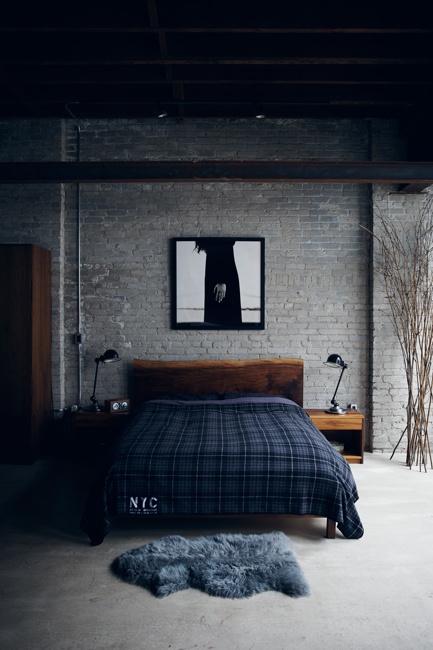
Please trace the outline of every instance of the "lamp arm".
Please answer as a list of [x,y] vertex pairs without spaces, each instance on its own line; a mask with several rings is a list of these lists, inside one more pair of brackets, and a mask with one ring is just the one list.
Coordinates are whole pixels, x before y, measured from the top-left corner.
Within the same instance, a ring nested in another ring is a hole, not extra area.
[[94,381],[93,389],[93,393],[90,399],[94,403],[92,404],[97,404],[96,396],[95,396],[97,381],[98,370],[100,359],[98,358],[94,360],[96,361],[96,367]]
[[347,364],[344,364],[343,368],[342,368],[338,382],[332,399],[331,402],[334,405],[336,405],[336,401],[335,400],[340,383],[345,369],[348,367]]

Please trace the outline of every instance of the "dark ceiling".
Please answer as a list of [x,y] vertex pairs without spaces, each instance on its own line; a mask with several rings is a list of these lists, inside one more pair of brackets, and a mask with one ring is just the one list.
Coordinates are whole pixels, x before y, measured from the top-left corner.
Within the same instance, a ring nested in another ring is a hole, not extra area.
[[173,117],[249,117],[260,109],[268,117],[307,117],[320,118],[357,117],[416,118],[432,100],[433,66],[432,29],[423,12],[415,12],[410,2],[404,12],[380,9],[380,3],[338,1],[294,3],[282,0],[263,2],[154,0],[140,3],[126,3],[115,8],[93,9],[90,1],[84,11],[76,4],[53,6],[44,15],[40,5],[15,12],[9,8],[1,23],[1,91],[0,112],[2,116],[64,116],[67,102],[80,102],[79,113],[88,116],[130,116],[155,117],[159,103]]
[[433,99],[433,30],[423,11],[416,11],[414,3],[407,4],[405,11],[391,10],[379,2],[356,3],[337,0],[325,2],[272,0],[263,2],[219,1],[146,0],[140,4],[130,3],[101,11],[90,3],[84,11],[74,3],[52,6],[44,13],[40,6],[10,8],[4,13],[0,27],[0,118],[39,117],[116,118],[128,117],[155,118],[162,110],[170,118],[253,118],[260,113],[269,118],[394,118],[400,121],[402,131],[412,143],[411,159],[429,160],[432,140],[430,122]]
[[164,180],[191,178],[268,178],[310,180],[315,177],[346,182],[400,182],[409,183],[412,191],[420,191],[433,180],[433,29],[426,0],[414,0],[399,7],[395,2],[364,0],[363,4],[344,0],[313,0],[219,1],[149,0],[115,5],[78,0],[69,4],[11,3],[2,8],[0,27],[0,119],[23,118],[127,118],[155,119],[163,112],[166,119],[222,118],[264,120],[306,118],[318,119],[397,119],[400,136],[406,140],[406,164],[400,163],[393,168],[372,169],[368,162],[360,169],[312,169],[304,167],[276,169],[214,169],[204,165],[203,169],[152,169],[80,169],[57,169],[15,168],[7,163],[2,164],[0,182],[67,180],[132,180],[157,174]]

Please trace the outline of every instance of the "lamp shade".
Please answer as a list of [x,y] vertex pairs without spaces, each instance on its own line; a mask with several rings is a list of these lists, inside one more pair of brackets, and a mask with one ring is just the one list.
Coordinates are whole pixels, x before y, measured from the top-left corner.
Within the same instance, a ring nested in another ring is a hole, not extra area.
[[344,368],[346,365],[340,355],[336,354],[332,354],[328,356],[327,361],[323,363],[331,367],[340,368]]
[[94,360],[97,361],[104,363],[109,363],[113,362],[120,361],[120,359],[119,355],[116,350],[112,349],[108,349],[98,358]]

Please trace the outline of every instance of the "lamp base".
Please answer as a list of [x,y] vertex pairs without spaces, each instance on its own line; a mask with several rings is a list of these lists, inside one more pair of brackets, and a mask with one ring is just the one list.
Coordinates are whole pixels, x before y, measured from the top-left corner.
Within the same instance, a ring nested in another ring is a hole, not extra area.
[[338,415],[343,415],[347,413],[347,409],[344,409],[337,405],[335,406],[333,406],[328,409],[325,410],[325,412]]

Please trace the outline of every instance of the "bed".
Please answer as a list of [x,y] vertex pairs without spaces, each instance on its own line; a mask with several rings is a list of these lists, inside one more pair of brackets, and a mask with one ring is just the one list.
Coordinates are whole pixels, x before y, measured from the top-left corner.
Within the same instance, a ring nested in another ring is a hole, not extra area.
[[262,359],[250,360],[167,362],[135,359],[133,363],[133,413],[128,424],[107,455],[88,497],[80,524],[94,546],[101,543],[109,531],[112,516],[126,516],[147,519],[169,516],[219,516],[275,514],[322,517],[326,518],[326,536],[334,539],[337,527],[346,538],[361,538],[363,527],[356,509],[357,488],[349,465],[318,430],[303,409],[303,361],[299,359]]

